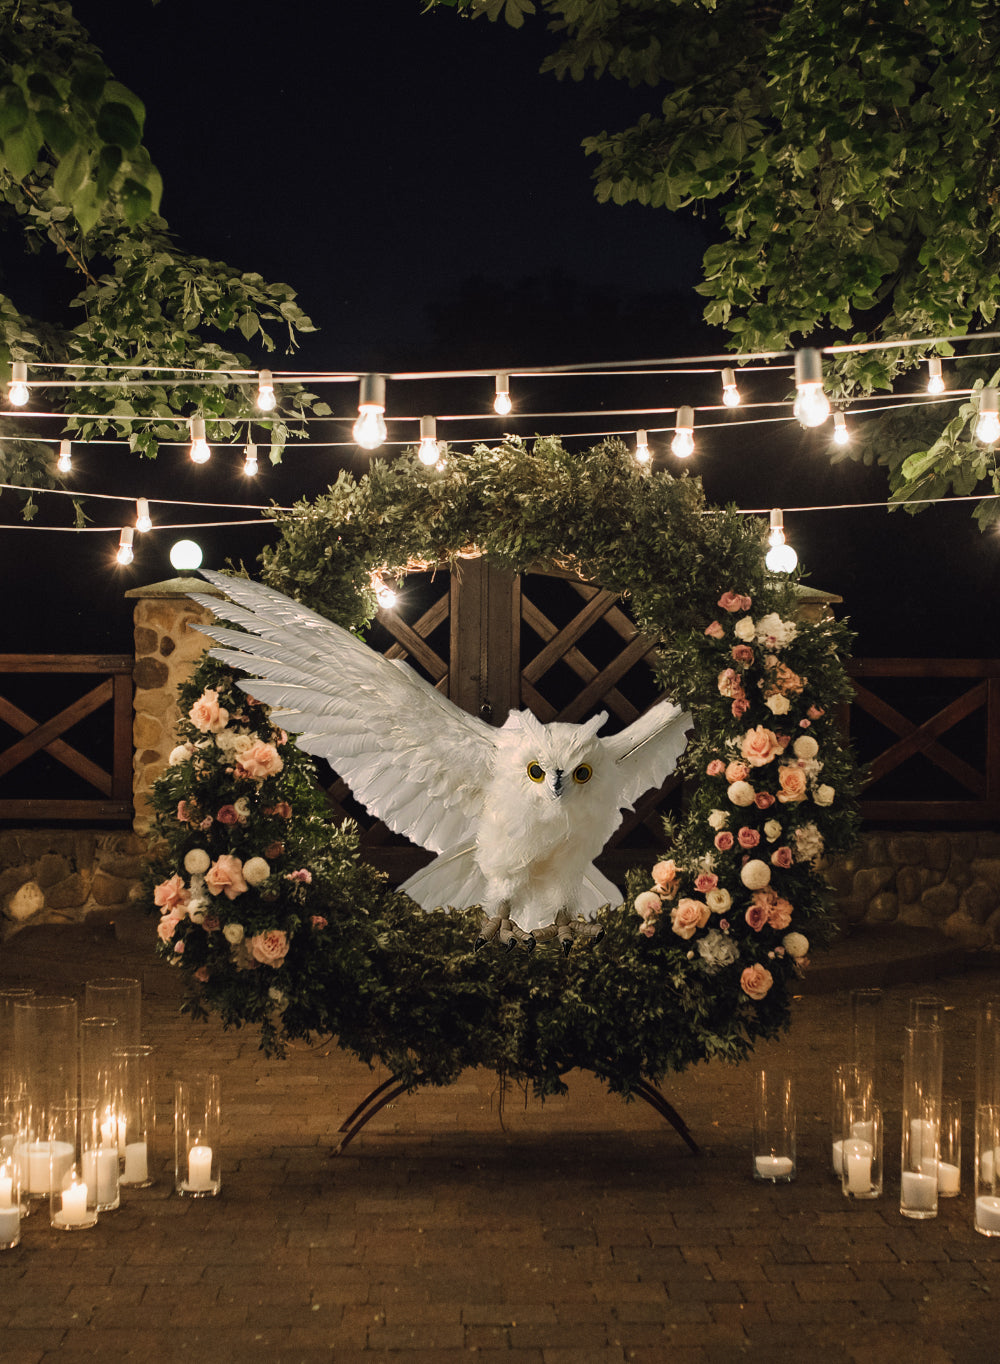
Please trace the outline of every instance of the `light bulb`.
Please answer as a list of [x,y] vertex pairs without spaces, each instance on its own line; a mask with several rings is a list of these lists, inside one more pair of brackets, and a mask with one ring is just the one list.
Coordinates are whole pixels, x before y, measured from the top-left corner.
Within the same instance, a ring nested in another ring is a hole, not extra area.
[[684,405],[678,409],[675,427],[675,433],[671,442],[671,450],[674,455],[680,458],[687,458],[694,452],[694,439],[693,435],[694,421],[694,412],[690,406]]
[[248,443],[245,448],[244,455],[244,462],[243,471],[246,476],[256,476],[259,470],[257,452],[257,446],[253,443]]
[[398,595],[393,589],[386,585],[384,585],[377,590],[377,599],[379,606],[385,609],[391,609],[395,607],[398,601]]
[[130,565],[133,560],[133,527],[125,527],[121,529],[119,545],[116,556],[117,563],[121,565]]
[[17,406],[24,406],[29,400],[29,390],[27,382],[27,363],[22,361],[14,361],[12,365],[12,378],[9,389],[8,396],[11,404]]
[[835,444],[843,446],[848,444],[850,440],[850,433],[847,427],[845,414],[839,411],[834,413],[834,425],[833,438]]
[[191,417],[190,422],[191,444],[189,453],[193,462],[200,464],[206,463],[211,458],[211,450],[206,440],[205,420],[200,417]]
[[727,368],[722,370],[723,402],[728,407],[737,407],[741,401],[741,396],[737,386],[733,369]]
[[266,412],[273,411],[276,405],[276,400],[271,372],[264,368],[259,374],[258,391],[256,401],[257,408]]
[[64,438],[60,443],[59,454],[57,462],[57,468],[59,472],[66,473],[72,471],[72,465],[71,442]]
[[359,415],[353,427],[353,437],[357,444],[367,450],[377,449],[385,441],[387,432],[384,418],[385,404],[385,378],[379,374],[367,374],[361,377],[359,404]]
[[790,573],[794,571],[798,561],[796,552],[790,545],[784,543],[772,546],[768,551],[765,560],[766,567],[773,573]]
[[436,419],[432,416],[425,416],[420,418],[420,440],[418,452],[418,457],[423,464],[430,467],[437,464],[440,456],[440,451],[436,435]]
[[137,516],[136,519],[135,530],[141,533],[149,532],[152,528],[152,523],[149,510],[149,505],[148,500],[144,497],[137,498],[136,507]]
[[189,539],[183,539],[174,543],[170,550],[169,555],[171,564],[177,571],[193,571],[198,569],[202,562],[202,551],[197,542]]
[[815,427],[823,423],[830,414],[830,403],[823,389],[821,353],[810,347],[795,352],[795,381],[797,394],[793,407],[794,416],[806,427]]
[[945,383],[942,372],[942,362],[940,357],[932,356],[928,358],[928,373],[927,392],[931,394],[939,394],[945,391]]
[[988,445],[994,444],[1000,437],[1000,391],[996,387],[988,386],[983,388],[980,394],[979,411],[975,434],[977,439]]
[[642,465],[646,465],[650,462],[651,456],[648,441],[647,430],[639,430],[636,434],[636,441],[635,458],[638,463]]
[[495,381],[495,389],[494,410],[497,415],[504,416],[508,415],[512,409],[512,403],[509,392],[509,375],[505,373],[497,373]]

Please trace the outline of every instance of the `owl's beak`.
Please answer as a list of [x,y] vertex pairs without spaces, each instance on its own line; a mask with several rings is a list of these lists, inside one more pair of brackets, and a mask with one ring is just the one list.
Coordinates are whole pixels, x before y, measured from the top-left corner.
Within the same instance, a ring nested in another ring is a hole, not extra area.
[[563,771],[558,769],[553,774],[553,778],[552,783],[549,789],[553,798],[559,798],[563,793],[564,788],[563,783]]

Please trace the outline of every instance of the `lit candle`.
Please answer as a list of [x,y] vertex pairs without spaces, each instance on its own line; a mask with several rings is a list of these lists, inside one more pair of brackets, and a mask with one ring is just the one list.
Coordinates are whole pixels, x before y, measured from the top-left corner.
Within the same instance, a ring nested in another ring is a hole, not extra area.
[[873,1143],[855,1136],[844,1146],[844,1161],[848,1193],[870,1193],[873,1152]]
[[794,1167],[793,1161],[790,1157],[776,1156],[756,1156],[755,1161],[755,1168],[757,1173],[761,1178],[768,1179],[786,1178],[792,1174]]
[[62,1208],[60,1220],[64,1225],[81,1225],[89,1220],[87,1205],[88,1187],[86,1182],[74,1182],[62,1192]]
[[97,1189],[97,1203],[103,1205],[114,1203],[118,1196],[118,1181],[119,1163],[116,1143],[109,1148],[103,1147],[85,1152],[83,1159],[83,1169],[84,1179]]
[[937,1204],[937,1180],[935,1176],[904,1169],[901,1176],[901,1206],[908,1211],[935,1212]]
[[832,1166],[834,1174],[839,1177],[843,1174],[843,1140],[838,1140],[833,1142],[832,1149]]
[[0,1173],[0,1209],[6,1209],[13,1205],[13,1176],[10,1174]]
[[19,1157],[22,1183],[30,1195],[47,1195],[53,1186],[58,1187],[72,1163],[73,1147],[71,1143],[58,1141],[33,1141],[20,1148]]
[[194,1190],[204,1190],[212,1187],[211,1169],[213,1152],[211,1146],[195,1145],[189,1149],[188,1158],[188,1186]]
[[975,1229],[989,1234],[1000,1234],[1000,1198],[988,1195],[982,1195],[976,1198],[975,1207]]
[[148,1162],[147,1143],[143,1141],[129,1142],[125,1148],[125,1159],[123,1179],[125,1183],[130,1184],[144,1183],[148,1178]]
[[960,1191],[960,1170],[958,1166],[947,1162],[938,1162],[938,1193],[948,1196],[958,1195]]

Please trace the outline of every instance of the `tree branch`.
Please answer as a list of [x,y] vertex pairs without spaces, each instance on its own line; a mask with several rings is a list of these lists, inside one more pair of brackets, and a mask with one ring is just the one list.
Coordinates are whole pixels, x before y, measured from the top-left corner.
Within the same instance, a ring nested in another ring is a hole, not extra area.
[[[97,285],[98,281],[92,274],[85,263],[73,248],[57,223],[50,221],[49,229],[57,238],[62,247],[79,271],[90,284]],[[21,188],[39,210],[44,211],[38,199],[31,186],[22,181]]]

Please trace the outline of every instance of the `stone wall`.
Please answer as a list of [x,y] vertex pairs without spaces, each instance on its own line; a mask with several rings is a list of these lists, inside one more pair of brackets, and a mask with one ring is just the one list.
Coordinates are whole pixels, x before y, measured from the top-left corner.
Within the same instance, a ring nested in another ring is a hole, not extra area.
[[133,832],[55,829],[0,831],[0,939],[8,937],[28,923],[77,923],[94,913],[115,916],[136,905],[146,840]]

